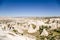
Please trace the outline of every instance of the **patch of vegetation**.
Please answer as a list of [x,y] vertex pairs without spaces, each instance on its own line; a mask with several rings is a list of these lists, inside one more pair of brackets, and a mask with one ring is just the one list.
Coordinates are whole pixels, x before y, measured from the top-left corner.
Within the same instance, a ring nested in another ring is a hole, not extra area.
[[49,28],[50,27],[46,26],[43,25],[39,27],[39,32],[41,33],[43,30],[44,29],[48,30]]
[[50,31],[48,31],[49,35],[48,36],[37,36],[36,40],[45,40],[45,38],[48,40],[60,40],[60,28],[55,29],[53,30],[49,30],[49,28],[52,26],[48,27],[43,25],[39,27],[39,32],[40,34],[38,35],[40,35],[44,28],[45,29]]
[[56,29],[53,31],[60,33],[60,28]]
[[[54,29],[56,30],[51,30],[48,36],[47,37],[48,40],[59,40],[60,38],[60,33],[56,31],[58,31],[58,29]],[[58,39],[57,37],[58,35]]]
[[36,25],[32,24],[33,29],[37,28],[36,27]]
[[13,32],[17,34],[18,33],[20,33],[18,31],[14,29]]
[[15,32],[17,32],[17,30],[12,30]]

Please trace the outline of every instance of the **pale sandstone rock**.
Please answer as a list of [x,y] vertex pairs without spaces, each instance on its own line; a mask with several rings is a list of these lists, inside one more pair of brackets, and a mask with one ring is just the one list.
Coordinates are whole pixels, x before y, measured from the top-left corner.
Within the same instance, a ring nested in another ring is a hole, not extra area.
[[48,31],[47,33],[46,29],[43,29],[43,33],[42,31],[41,36],[48,36]]

